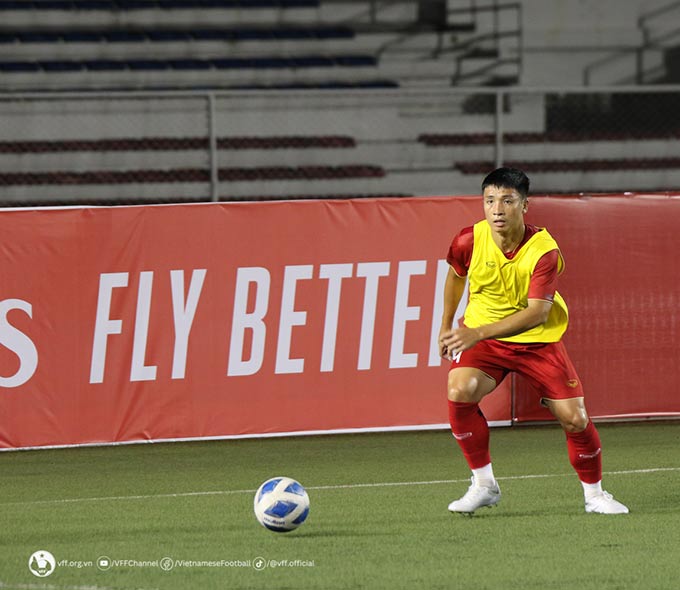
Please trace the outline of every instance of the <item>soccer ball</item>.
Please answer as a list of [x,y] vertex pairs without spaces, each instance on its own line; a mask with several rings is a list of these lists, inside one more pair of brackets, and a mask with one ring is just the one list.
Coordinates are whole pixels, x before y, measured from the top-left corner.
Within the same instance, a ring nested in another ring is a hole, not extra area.
[[264,482],[257,490],[254,500],[254,511],[257,519],[263,526],[272,531],[279,532],[287,532],[295,529],[301,525],[308,516],[310,504],[308,494],[302,485],[295,480],[288,477],[281,476],[272,478]]

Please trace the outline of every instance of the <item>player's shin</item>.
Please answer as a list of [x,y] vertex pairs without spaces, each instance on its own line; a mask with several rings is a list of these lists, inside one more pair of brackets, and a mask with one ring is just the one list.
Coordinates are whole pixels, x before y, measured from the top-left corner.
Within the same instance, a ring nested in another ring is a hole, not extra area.
[[593,489],[592,487],[588,487],[584,484],[591,486],[599,486],[602,476],[601,442],[598,432],[591,420],[588,425],[582,432],[566,432],[567,445],[570,462],[584,486],[584,490]]
[[489,448],[489,428],[486,420],[477,403],[457,402],[449,400],[449,420],[453,435],[461,449],[471,470],[475,476],[475,484],[480,485],[493,485],[495,481],[492,469]]

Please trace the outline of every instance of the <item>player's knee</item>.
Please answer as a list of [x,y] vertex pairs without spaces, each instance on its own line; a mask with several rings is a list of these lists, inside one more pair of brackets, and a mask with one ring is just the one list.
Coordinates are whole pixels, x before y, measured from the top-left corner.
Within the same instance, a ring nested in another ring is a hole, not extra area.
[[455,402],[463,402],[472,403],[478,401],[476,394],[477,387],[473,380],[460,381],[460,380],[452,381],[454,380],[449,380],[448,389],[448,400]]
[[450,370],[448,381],[448,399],[453,402],[474,403],[479,403],[485,395],[491,392],[496,387],[496,382],[491,378],[485,375],[481,371],[464,369],[458,370]]
[[573,433],[578,433],[583,431],[587,428],[589,420],[588,417],[581,412],[574,412],[573,414],[561,418],[560,421],[563,428],[566,432]]
[[448,397],[449,401],[458,402],[471,402],[469,392],[466,391],[465,388],[461,388],[456,386],[449,386],[448,391]]

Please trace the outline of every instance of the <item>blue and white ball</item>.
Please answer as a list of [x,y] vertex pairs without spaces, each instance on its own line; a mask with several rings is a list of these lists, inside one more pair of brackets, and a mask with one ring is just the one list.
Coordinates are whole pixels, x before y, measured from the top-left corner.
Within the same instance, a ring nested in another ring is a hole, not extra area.
[[263,526],[272,531],[279,532],[287,532],[298,528],[306,519],[309,513],[310,504],[308,494],[302,485],[292,478],[280,476],[272,478],[264,482],[257,490],[254,500],[254,511],[257,519]]

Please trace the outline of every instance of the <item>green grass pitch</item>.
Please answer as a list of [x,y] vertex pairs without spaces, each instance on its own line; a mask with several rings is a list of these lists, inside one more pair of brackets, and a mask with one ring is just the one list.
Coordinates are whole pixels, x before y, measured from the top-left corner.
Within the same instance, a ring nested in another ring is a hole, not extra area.
[[[674,589],[680,588],[680,422],[600,424],[606,488],[632,509],[629,515],[606,516],[585,514],[580,485],[568,462],[563,432],[556,426],[492,429],[492,456],[504,497],[498,507],[480,510],[472,518],[448,513],[446,504],[466,491],[468,471],[453,438],[445,431],[349,435],[126,446],[0,453],[0,588],[60,590],[357,589],[574,589],[583,590]],[[252,509],[253,493],[262,481],[278,474],[296,478],[309,490],[311,514],[301,529],[283,535],[267,531],[256,522]],[[39,579],[28,570],[29,556],[38,549],[52,552],[58,564],[50,576]],[[101,557],[109,558],[108,570],[96,566]],[[160,563],[173,565],[166,572]]]

